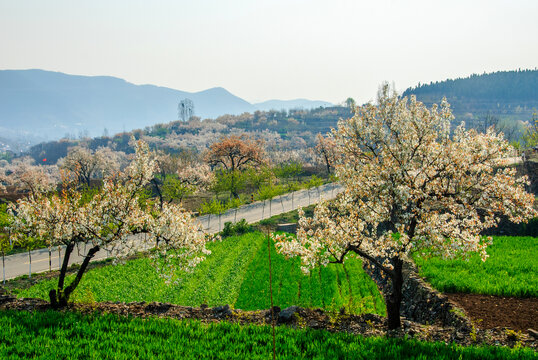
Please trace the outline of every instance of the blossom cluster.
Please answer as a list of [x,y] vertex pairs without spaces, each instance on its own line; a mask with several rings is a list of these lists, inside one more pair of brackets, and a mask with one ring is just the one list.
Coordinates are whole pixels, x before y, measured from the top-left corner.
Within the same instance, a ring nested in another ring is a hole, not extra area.
[[187,267],[194,266],[201,261],[208,252],[205,248],[205,236],[190,215],[178,205],[168,204],[161,210],[151,206],[140,206],[138,193],[151,181],[157,168],[156,164],[147,145],[142,142],[136,142],[136,156],[123,172],[105,177],[102,189],[89,199],[85,199],[74,184],[66,178],[60,192],[51,196],[45,192],[39,192],[33,197],[19,200],[10,210],[12,221],[11,228],[12,240],[21,241],[28,237],[42,239],[50,247],[81,243],[108,250],[114,258],[122,258],[142,248],[141,239],[131,236],[138,233],[148,233],[144,240],[152,245],[158,242],[159,244],[154,252],[169,263],[178,264],[177,259],[181,260],[177,269],[168,265],[168,271],[182,270]]
[[429,109],[413,97],[408,100],[388,93],[388,89],[384,89],[378,103],[359,107],[351,119],[339,122],[338,129],[332,131],[336,153],[334,164],[338,178],[342,180],[346,190],[332,203],[323,202],[316,208],[312,220],[301,217],[296,239],[274,235],[278,251],[289,256],[300,256],[305,270],[317,265],[344,261],[347,254],[359,255],[370,260],[383,259],[378,265],[388,273],[392,269],[394,259],[399,259],[411,252],[424,252],[449,258],[460,256],[465,257],[472,252],[479,252],[484,261],[487,257],[486,249],[488,242],[481,239],[480,232],[497,224],[501,215],[507,216],[511,221],[522,222],[536,215],[533,195],[525,192],[526,177],[516,178],[515,168],[501,168],[513,150],[502,134],[490,129],[485,134],[466,129],[462,123],[451,136],[450,121],[454,118],[446,101]]

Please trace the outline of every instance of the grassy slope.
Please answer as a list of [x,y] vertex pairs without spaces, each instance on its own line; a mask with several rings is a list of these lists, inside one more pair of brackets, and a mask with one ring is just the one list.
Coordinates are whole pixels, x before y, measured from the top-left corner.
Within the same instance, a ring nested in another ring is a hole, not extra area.
[[437,258],[425,260],[418,257],[414,259],[420,268],[420,273],[437,289],[444,292],[456,292],[477,293],[491,295],[526,297],[538,297],[538,276],[535,275],[538,268],[538,238],[526,237],[493,237],[493,244],[486,250],[490,256],[484,263],[477,254],[468,261],[458,260],[444,260]]
[[[205,303],[211,306],[229,304],[237,308],[248,310],[269,308],[267,246],[266,238],[258,232],[241,236],[228,238],[220,242],[209,244],[212,254],[191,273],[185,275],[182,282],[177,285],[167,285],[157,275],[148,259],[141,259],[130,261],[123,265],[101,267],[86,273],[71,300],[78,301],[157,301],[196,306]],[[338,309],[342,306],[356,313],[369,312],[384,314],[385,310],[383,301],[373,282],[365,275],[358,260],[346,261],[346,268],[336,265],[313,272],[311,276],[305,276],[300,272],[298,260],[287,260],[282,256],[276,254],[272,245],[273,270],[275,305],[283,307],[294,305]],[[28,289],[19,292],[18,296],[47,298],[48,291],[56,285],[56,280],[47,280],[39,283]],[[345,272],[349,274],[349,282]]]
[[[86,316],[75,313],[64,313],[49,311],[42,313],[16,312],[0,312],[0,359],[54,358],[71,359],[216,359],[267,359],[271,357],[271,329],[267,326],[243,326],[227,323],[204,325],[198,322],[155,318],[145,319],[120,317],[113,315],[98,315]],[[515,350],[498,347],[463,347],[438,343],[428,343],[409,340],[378,338],[366,338],[343,333],[333,333],[317,330],[296,330],[285,327],[276,327],[276,350],[278,359],[429,359],[536,359],[536,353],[531,349]]]
[[[310,274],[305,276],[300,269],[300,262],[298,258],[286,260],[283,256],[276,254],[275,247],[271,246],[272,265],[275,276],[273,278],[273,295],[275,304],[284,308],[293,305],[297,305],[305,307],[318,307],[336,310],[344,306],[353,312],[358,313],[368,312],[372,313],[385,314],[384,302],[372,280],[363,271],[359,259],[349,259],[344,266],[335,264],[313,270]],[[268,269],[268,248],[266,243],[257,254],[248,269],[236,304],[237,308],[245,309],[270,308]]]

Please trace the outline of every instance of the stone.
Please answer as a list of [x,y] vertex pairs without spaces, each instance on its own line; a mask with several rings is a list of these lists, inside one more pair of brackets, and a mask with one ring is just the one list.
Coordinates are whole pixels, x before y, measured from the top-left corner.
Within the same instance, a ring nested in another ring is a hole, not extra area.
[[157,313],[164,313],[168,311],[172,306],[171,304],[162,303],[158,302],[153,302],[148,304],[145,308],[146,312]]
[[229,305],[227,304],[223,306],[219,306],[212,309],[213,313],[216,318],[225,318],[232,315],[233,314],[231,309]]
[[528,329],[527,331],[533,338],[538,339],[538,331],[537,331],[533,329]]
[[289,323],[293,321],[296,313],[298,312],[300,308],[299,307],[294,305],[287,308],[281,311],[278,316],[278,319],[280,323]]

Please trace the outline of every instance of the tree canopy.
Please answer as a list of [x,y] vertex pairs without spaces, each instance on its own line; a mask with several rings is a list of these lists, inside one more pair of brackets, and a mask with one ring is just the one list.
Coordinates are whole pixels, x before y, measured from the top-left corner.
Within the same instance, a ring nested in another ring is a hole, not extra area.
[[490,129],[484,134],[459,126],[450,137],[450,121],[454,118],[446,101],[429,109],[412,95],[409,100],[390,93],[386,85],[381,92],[377,104],[368,104],[358,109],[352,118],[340,122],[333,134],[337,156],[335,163],[336,173],[345,186],[345,191],[333,202],[325,202],[318,205],[311,220],[301,216],[296,239],[275,235],[277,249],[288,256],[301,256],[305,271],[319,264],[326,265],[331,262],[341,263],[349,256],[362,256],[391,280],[392,291],[385,295],[390,328],[400,327],[399,309],[402,297],[402,268],[405,255],[418,251],[450,258],[467,256],[472,252],[480,252],[485,261],[487,242],[481,239],[480,232],[497,224],[501,215],[505,215],[515,222],[523,222],[537,214],[533,207],[534,196],[525,192],[526,178],[517,178],[514,168],[499,168],[510,155],[511,148],[503,136]]

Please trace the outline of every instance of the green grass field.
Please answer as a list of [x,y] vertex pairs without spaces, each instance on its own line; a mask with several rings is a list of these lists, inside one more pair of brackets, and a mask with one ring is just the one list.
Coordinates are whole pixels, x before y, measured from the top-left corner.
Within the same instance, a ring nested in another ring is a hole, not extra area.
[[[227,238],[220,242],[212,243],[208,246],[213,252],[191,273],[185,275],[179,285],[167,285],[157,275],[148,258],[129,261],[124,265],[100,267],[86,273],[73,296],[71,300],[81,302],[104,301],[120,301],[124,302],[141,301],[156,301],[195,306],[205,303],[211,306],[229,304],[234,307],[246,310],[266,309],[270,307],[267,238],[260,233],[251,233],[245,235]],[[298,259],[287,260],[276,253],[272,245],[274,304],[283,308],[292,305],[338,310],[343,306],[352,313],[370,312],[385,315],[385,308],[383,300],[372,280],[363,272],[360,261],[353,259],[347,262],[345,267],[335,265],[312,272],[310,276],[306,276],[300,271]],[[46,299],[50,289],[56,287],[57,279],[43,281],[17,294],[21,297],[36,297]]]
[[[0,313],[0,358],[7,359],[140,359],[270,359],[272,354],[271,327],[252,325],[242,326],[225,322],[204,325],[199,322],[152,318],[146,319],[122,317],[108,314],[86,316],[78,313],[49,311],[32,313],[23,311],[17,312],[5,311]],[[286,327],[276,327],[276,350],[278,359],[466,359],[537,359],[537,353],[530,349],[515,350],[499,347],[467,347],[389,338],[366,338],[345,333],[334,333],[318,330],[297,330]]]
[[[344,306],[353,313],[362,313],[367,312],[385,315],[385,306],[375,284],[363,270],[361,261],[354,259],[347,260],[345,265],[335,264],[314,269],[309,275],[304,275],[300,269],[300,259],[296,258],[287,260],[276,253],[274,245],[271,243],[271,254],[273,261],[273,270],[275,275],[273,282],[273,296],[275,304],[284,307],[295,305],[312,308],[316,307],[334,309],[338,309]],[[269,285],[267,274],[268,270],[268,249],[266,239],[264,244],[248,268],[245,277],[236,305],[237,308],[245,309],[270,308]]]
[[538,266],[538,238],[528,237],[501,237],[493,237],[493,244],[488,247],[487,251],[490,257],[483,263],[478,255],[474,255],[469,261],[459,260],[443,260],[439,258],[434,258],[426,260],[419,257],[414,258],[420,269],[420,274],[426,278],[435,288],[443,292],[451,293],[455,292],[476,293],[490,295],[525,297],[538,297],[538,277],[536,273]]

